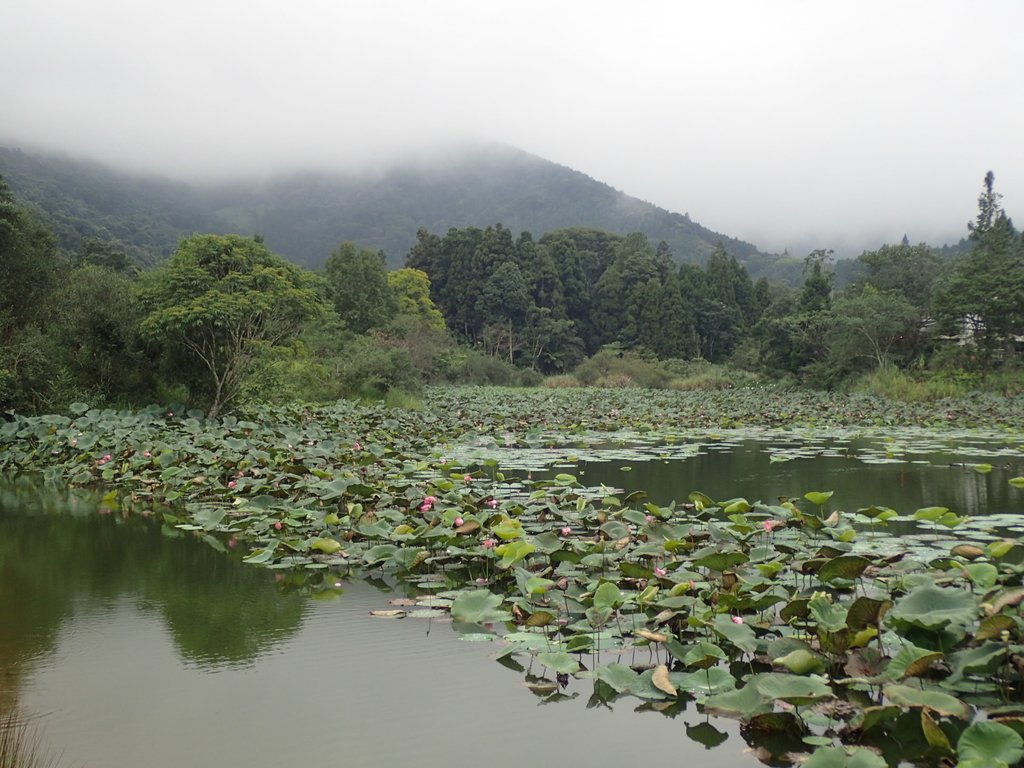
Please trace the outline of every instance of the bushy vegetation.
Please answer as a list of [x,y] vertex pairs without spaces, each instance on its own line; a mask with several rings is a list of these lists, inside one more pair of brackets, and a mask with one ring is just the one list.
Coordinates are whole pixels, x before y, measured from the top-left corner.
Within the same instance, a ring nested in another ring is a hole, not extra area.
[[549,232],[539,239],[501,227],[451,229],[442,237],[421,229],[404,268],[388,272],[384,253],[342,242],[327,259],[323,274],[314,274],[273,254],[260,237],[193,235],[159,266],[145,271],[110,244],[90,239],[78,253],[62,254],[44,225],[0,186],[0,409],[57,412],[76,400],[109,405],[177,400],[216,413],[246,402],[330,401],[340,397],[381,398],[438,383],[513,386],[561,386],[705,390],[769,383],[843,390],[855,388],[913,401],[931,401],[975,389],[1019,393],[1024,315],[1024,243],[1000,205],[989,173],[965,249],[941,255],[923,245],[887,246],[859,257],[855,281],[837,292],[828,251],[815,251],[804,260],[804,281],[798,288],[752,280],[744,265],[718,246],[703,266],[677,264],[666,242],[653,246],[643,234],[620,235],[582,227]]

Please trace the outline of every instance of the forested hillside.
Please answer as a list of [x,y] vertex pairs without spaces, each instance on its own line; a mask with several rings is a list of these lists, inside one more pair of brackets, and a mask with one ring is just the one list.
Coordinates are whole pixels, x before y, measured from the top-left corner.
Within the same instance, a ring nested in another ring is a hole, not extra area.
[[386,253],[389,266],[400,266],[421,227],[436,233],[467,226],[483,227],[499,222],[517,234],[526,230],[537,236],[555,229],[584,226],[621,234],[640,231],[654,242],[665,240],[677,261],[704,264],[719,242],[756,276],[771,269],[777,258],[760,254],[754,246],[700,226],[685,215],[673,213],[627,195],[571,169],[508,147],[493,146],[465,151],[446,159],[399,166],[381,174],[356,176],[310,173],[274,177],[259,182],[192,185],[119,173],[95,164],[0,148],[0,173],[20,200],[36,207],[66,253],[78,252],[87,238],[108,242],[142,264],[152,264],[171,254],[181,238],[195,232],[260,234],[271,249],[295,262],[314,269],[322,266],[332,250],[345,240]]

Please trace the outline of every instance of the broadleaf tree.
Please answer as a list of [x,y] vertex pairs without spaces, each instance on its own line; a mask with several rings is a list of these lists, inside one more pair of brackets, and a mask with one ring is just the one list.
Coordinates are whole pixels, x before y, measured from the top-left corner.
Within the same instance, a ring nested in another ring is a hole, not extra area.
[[183,240],[175,254],[150,277],[142,296],[147,312],[139,327],[144,338],[162,348],[183,353],[205,372],[209,418],[215,418],[236,395],[260,348],[280,344],[300,330],[304,322],[326,308],[315,282],[315,277],[269,251],[260,241],[236,235],[197,235]]

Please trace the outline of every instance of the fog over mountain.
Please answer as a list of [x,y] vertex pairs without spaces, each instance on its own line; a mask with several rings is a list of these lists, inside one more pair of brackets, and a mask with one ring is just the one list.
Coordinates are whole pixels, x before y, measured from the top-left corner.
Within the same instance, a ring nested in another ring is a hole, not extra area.
[[413,156],[443,162],[445,146],[470,140],[512,145],[770,251],[800,254],[821,246],[847,255],[907,235],[912,241],[951,242],[963,236],[986,170],[991,169],[1011,215],[1024,207],[1024,107],[1017,96],[1024,57],[1019,41],[1024,5],[1014,0],[994,0],[981,6],[946,0],[809,3],[796,0],[718,4],[659,0],[632,6],[612,2],[418,3],[313,0],[233,2],[129,0],[11,0],[4,9],[5,42],[1,53],[0,104],[0,145],[56,150],[144,173],[159,173],[190,181],[273,175],[303,170],[374,173]]

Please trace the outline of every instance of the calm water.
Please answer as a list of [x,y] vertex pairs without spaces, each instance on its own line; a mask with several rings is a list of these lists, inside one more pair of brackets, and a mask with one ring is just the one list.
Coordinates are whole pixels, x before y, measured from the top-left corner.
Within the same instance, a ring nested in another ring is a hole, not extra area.
[[[369,610],[388,608],[389,595],[365,584],[349,584],[339,598],[324,603],[293,592],[271,572],[237,563],[196,539],[166,539],[156,527],[99,516],[66,517],[6,509],[0,517],[0,712],[17,704],[36,717],[49,746],[64,754],[64,765],[92,768],[311,765],[315,764],[452,766],[479,762],[494,766],[522,766],[524,743],[547,764],[626,764],[642,753],[644,758],[672,765],[705,749],[686,735],[704,720],[692,706],[672,720],[656,712],[634,712],[642,703],[630,698],[589,709],[590,681],[571,681],[562,701],[545,705],[525,686],[524,675],[494,662],[497,644],[461,642],[446,622],[370,618]],[[714,750],[714,766],[752,765],[735,722],[715,721],[726,742]]]
[[[44,509],[39,499],[0,497],[0,712],[16,706],[36,717],[49,746],[64,754],[64,765],[92,768],[196,766],[270,766],[317,763],[446,766],[480,762],[495,766],[522,766],[524,746],[547,764],[695,764],[728,767],[757,765],[732,720],[713,719],[711,732],[692,703],[672,718],[646,709],[638,699],[624,698],[607,705],[588,706],[592,683],[572,679],[558,702],[545,702],[527,687],[528,671],[509,669],[494,660],[497,644],[462,642],[445,621],[380,619],[368,615],[400,595],[366,584],[347,584],[339,597],[328,601],[308,599],[289,575],[247,566],[193,538],[170,538],[149,521],[100,515],[90,510]],[[849,509],[882,502],[904,513],[938,503],[969,515],[993,512],[1024,515],[1024,491],[1008,486],[1007,479],[1024,473],[1019,456],[992,458],[980,446],[977,455],[931,456],[932,464],[866,464],[852,457],[857,451],[771,463],[762,443],[739,441],[684,460],[585,462],[577,469],[582,481],[648,490],[662,505],[697,488],[713,497],[799,495],[808,490],[835,490],[836,507]],[[948,464],[987,461],[1001,466],[988,475]],[[690,736],[723,742],[709,752]]]

